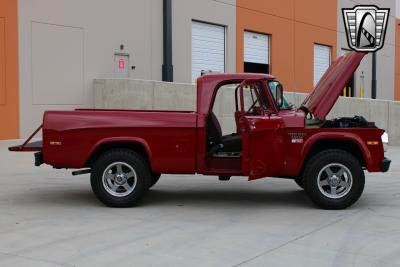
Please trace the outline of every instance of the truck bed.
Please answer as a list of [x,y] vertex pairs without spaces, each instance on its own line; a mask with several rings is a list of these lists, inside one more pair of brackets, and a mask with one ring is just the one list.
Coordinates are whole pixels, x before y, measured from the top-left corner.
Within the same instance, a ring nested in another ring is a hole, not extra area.
[[147,153],[151,163],[153,171],[165,173],[194,173],[196,168],[196,127],[197,113],[190,111],[120,110],[84,109],[72,111],[48,111],[44,113],[43,130],[43,158],[45,163],[61,168],[80,168],[87,167],[91,155],[108,143],[122,142],[142,146]]

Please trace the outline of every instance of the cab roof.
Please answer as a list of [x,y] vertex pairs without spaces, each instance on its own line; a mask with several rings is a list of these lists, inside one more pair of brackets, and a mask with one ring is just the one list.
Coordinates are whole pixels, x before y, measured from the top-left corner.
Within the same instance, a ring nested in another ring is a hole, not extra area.
[[212,101],[217,89],[222,86],[228,84],[236,83],[240,83],[245,80],[250,79],[262,79],[271,80],[276,78],[271,75],[267,74],[249,73],[210,73],[202,76],[197,79],[197,110],[199,114],[206,115],[208,114]]
[[272,75],[268,74],[252,73],[207,73],[209,74],[205,74],[197,79],[197,82],[205,80],[210,81],[218,81],[218,83],[223,81],[230,80],[235,80],[256,79],[274,79],[276,78]]

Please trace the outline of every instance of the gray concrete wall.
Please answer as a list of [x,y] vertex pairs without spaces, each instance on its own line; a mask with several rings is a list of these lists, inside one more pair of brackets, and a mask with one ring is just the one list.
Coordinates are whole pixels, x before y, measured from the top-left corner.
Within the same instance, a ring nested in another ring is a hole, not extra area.
[[[94,81],[95,101],[95,108],[118,109],[141,109],[148,110],[152,109],[167,110],[188,110],[192,111],[196,110],[196,89],[194,85],[190,84],[168,83],[152,81],[136,80],[108,79],[99,79]],[[356,98],[350,98],[340,97],[340,98],[328,116],[330,118],[359,115],[364,116],[367,120],[376,122],[377,126],[384,129],[388,132],[391,144],[400,144],[400,102],[385,100],[376,100]],[[216,104],[213,110],[220,122],[225,135],[234,132],[236,127],[233,115],[234,109],[234,99],[228,90],[224,90],[224,94],[217,95]],[[307,94],[286,92],[285,94],[288,100],[296,106],[300,106]]]
[[194,111],[196,110],[196,90],[195,85],[191,84],[175,83],[171,83],[156,81],[137,80],[117,79],[98,79],[94,81],[95,101],[95,108],[106,109],[129,109],[152,110],[171,110]]
[[[394,67],[395,53],[395,30],[396,4],[396,0],[381,0],[378,4],[376,0],[338,0],[337,21],[338,21],[337,46],[337,54],[341,55],[343,49],[349,49],[346,36],[342,14],[342,8],[352,8],[356,5],[377,5],[382,8],[391,8],[387,29],[384,47],[377,52],[377,98],[380,99],[394,100],[394,89],[395,71]],[[363,60],[355,75],[355,96],[360,96],[360,86],[363,86],[364,98],[371,98],[372,60],[372,54],[368,54]]]

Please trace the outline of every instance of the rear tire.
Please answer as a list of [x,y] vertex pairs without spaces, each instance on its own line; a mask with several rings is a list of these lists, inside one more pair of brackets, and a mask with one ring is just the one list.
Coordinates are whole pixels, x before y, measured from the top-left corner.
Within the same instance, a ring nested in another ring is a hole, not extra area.
[[126,149],[112,149],[101,155],[94,163],[92,167],[91,180],[92,189],[97,198],[106,205],[112,207],[129,207],[137,204],[149,187],[151,180],[151,171],[145,159],[139,154],[133,151]]
[[303,174],[304,189],[315,204],[320,207],[326,209],[343,209],[348,207],[355,203],[359,198],[363,191],[365,183],[365,176],[361,165],[357,158],[346,151],[334,149],[330,149],[318,153],[309,160],[306,164]]

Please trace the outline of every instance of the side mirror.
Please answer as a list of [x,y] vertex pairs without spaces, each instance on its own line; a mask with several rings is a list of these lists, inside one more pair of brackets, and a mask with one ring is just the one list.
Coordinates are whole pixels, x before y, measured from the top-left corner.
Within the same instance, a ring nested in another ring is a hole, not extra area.
[[283,86],[280,84],[279,83],[276,87],[275,101],[278,107],[281,108],[283,105]]

